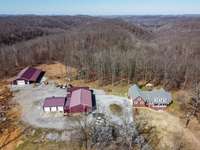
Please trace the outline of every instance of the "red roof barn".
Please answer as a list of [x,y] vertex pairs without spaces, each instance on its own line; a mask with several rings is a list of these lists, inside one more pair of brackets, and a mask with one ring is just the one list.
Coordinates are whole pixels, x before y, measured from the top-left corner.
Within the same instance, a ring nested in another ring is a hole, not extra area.
[[69,94],[76,90],[80,89],[84,89],[89,90],[89,87],[75,87],[73,86],[67,89],[68,94]]
[[41,82],[40,81],[43,76],[45,72],[41,70],[31,67],[27,67],[21,71],[17,76],[13,82],[13,84],[20,85],[35,83]]
[[92,94],[90,90],[84,89],[80,89],[73,91],[71,95],[71,98],[67,100],[65,111],[69,113],[75,113],[84,112],[88,112],[92,111]]

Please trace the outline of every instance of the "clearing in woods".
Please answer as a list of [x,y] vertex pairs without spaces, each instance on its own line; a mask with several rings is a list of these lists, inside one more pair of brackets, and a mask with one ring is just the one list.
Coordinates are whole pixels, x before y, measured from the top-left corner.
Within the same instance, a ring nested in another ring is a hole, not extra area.
[[[165,149],[168,145],[168,149],[174,149],[177,145],[183,144],[187,150],[199,150],[200,144],[200,133],[197,131],[200,131],[200,127],[198,121],[192,120],[189,128],[185,128],[183,123],[180,118],[179,114],[169,111],[172,113],[164,112],[159,112],[147,109],[140,109],[138,114],[135,117],[136,121],[147,121],[149,125],[155,126],[158,135],[160,139],[160,145],[156,148]],[[66,68],[63,64],[57,63],[52,64],[44,64],[37,67],[46,71],[46,76],[51,80],[53,80],[59,83],[65,83],[67,75],[66,72]],[[125,96],[128,89],[128,84],[119,84],[115,86],[107,85],[99,87],[98,81],[92,82],[86,82],[81,80],[76,80],[69,83],[80,86],[89,86],[93,88],[100,88],[106,91],[107,93],[116,95]],[[9,142],[9,139],[13,139],[22,133],[23,128],[20,128],[16,126],[15,130],[10,130],[9,126],[7,131],[13,131],[0,137],[1,141],[7,139]],[[19,106],[13,106],[13,110],[9,112],[12,114],[16,114],[12,117],[15,118],[14,125],[16,125],[18,121],[20,114],[20,110]],[[4,149],[13,149],[19,139],[17,139],[8,144]],[[76,74],[76,70],[73,68],[71,68],[72,74]],[[177,105],[173,105],[168,109],[175,109]],[[99,94],[100,98],[104,95]],[[107,96],[108,100],[112,97]],[[34,103],[32,104],[38,105],[38,103]],[[106,101],[101,101],[102,104]],[[121,104],[119,102],[114,104]],[[182,98],[184,96],[178,96]]]
[[[192,150],[199,149],[200,145],[200,126],[198,122],[194,119],[191,121],[190,126],[189,128],[185,128],[184,125],[184,119],[180,119],[183,114],[180,109],[180,104],[184,99],[188,99],[188,93],[189,92],[180,90],[175,92],[172,91],[174,102],[169,108],[170,112],[159,112],[151,110],[146,109],[142,109],[139,111],[141,115],[136,116],[137,121],[141,121],[146,120],[155,126],[161,138],[161,146],[163,147],[167,145],[169,145],[173,146],[175,139],[182,139],[176,142],[180,144],[181,141],[185,142],[184,146],[186,145],[187,150],[191,149]],[[93,88],[101,88],[107,93],[115,95],[126,96],[128,91],[129,85],[123,83],[116,84],[118,85],[113,86],[109,84],[104,86],[100,86],[98,85],[98,81],[90,82],[86,82],[82,80],[75,80],[70,82],[71,84],[81,86],[89,86]],[[56,63],[58,72],[57,73],[61,70],[66,69],[66,67],[62,64],[60,64]],[[55,66],[51,65],[44,65],[47,67],[39,66],[44,70],[50,67],[54,73]],[[77,74],[75,69],[74,69],[70,69],[73,70],[73,75]],[[60,71],[59,75],[60,74],[61,74],[66,71]],[[59,81],[60,76],[56,79]],[[51,71],[49,74],[50,74],[51,77]],[[176,147],[172,147],[170,148],[174,148]]]

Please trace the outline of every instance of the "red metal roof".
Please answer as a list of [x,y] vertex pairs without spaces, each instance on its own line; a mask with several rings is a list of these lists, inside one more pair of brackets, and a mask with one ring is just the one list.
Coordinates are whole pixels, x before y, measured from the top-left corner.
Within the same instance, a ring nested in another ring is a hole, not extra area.
[[68,87],[67,92],[71,93],[76,90],[80,89],[84,89],[89,90],[89,87],[72,87],[70,88],[69,89]]
[[92,107],[92,96],[91,91],[90,91],[86,89],[80,89],[73,91],[71,97],[69,106],[70,108],[75,106],[82,105]]
[[17,75],[16,80],[18,79],[19,81],[19,79],[31,81],[37,81],[37,80],[39,76],[42,72],[43,71],[32,67],[27,67],[24,69]]
[[50,97],[46,98],[44,102],[43,107],[51,107],[64,106],[65,104],[65,102],[66,98],[64,97]]

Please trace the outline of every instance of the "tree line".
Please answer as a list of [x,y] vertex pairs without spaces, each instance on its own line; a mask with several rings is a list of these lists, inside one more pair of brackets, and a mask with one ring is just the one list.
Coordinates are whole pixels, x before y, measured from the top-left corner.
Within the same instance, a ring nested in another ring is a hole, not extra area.
[[117,81],[125,81],[128,83],[132,83],[140,80],[149,81],[159,85],[161,83],[167,87],[172,88],[186,87],[191,84],[195,74],[200,74],[199,63],[200,65],[200,56],[198,50],[198,45],[193,46],[192,44],[188,45],[182,42],[172,42],[171,45],[160,42],[157,40],[146,38],[142,38],[150,35],[146,32],[140,32],[143,30],[138,28],[134,29],[119,23],[105,22],[96,22],[82,25],[79,27],[72,28],[61,33],[39,37],[35,39],[17,43],[10,46],[0,46],[0,66],[1,70],[0,75],[2,77],[15,74],[17,69],[30,65],[34,65],[56,61],[60,61],[66,65],[75,67],[79,70],[82,79],[89,80],[100,80],[99,84],[111,83],[113,84]]

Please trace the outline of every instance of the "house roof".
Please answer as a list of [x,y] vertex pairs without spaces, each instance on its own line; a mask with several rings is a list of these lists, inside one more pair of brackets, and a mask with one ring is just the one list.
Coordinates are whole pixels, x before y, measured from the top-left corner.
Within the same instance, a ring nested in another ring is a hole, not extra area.
[[142,94],[143,99],[147,101],[146,102],[150,103],[163,104],[169,104],[171,102],[172,98],[170,93],[165,91],[164,89],[160,89],[160,90],[147,91],[143,91]]
[[25,68],[17,75],[16,80],[19,79],[31,81],[37,81],[37,80],[39,76],[42,72],[43,71],[32,67],[27,67]]
[[134,100],[138,97],[142,97],[144,101],[148,103],[161,104],[168,104],[172,101],[172,97],[170,93],[165,91],[164,89],[160,89],[158,90],[156,89],[152,91],[142,91],[137,85],[133,85],[129,90],[129,96]]
[[65,104],[65,102],[66,98],[64,97],[50,97],[46,98],[44,102],[43,107],[51,107],[64,106]]
[[141,92],[140,94],[141,91],[137,85],[135,84],[129,88],[128,94],[132,99],[136,99],[136,98],[141,96]]
[[92,95],[90,90],[84,89],[79,89],[74,91],[73,90],[71,97],[69,107],[77,106],[78,105],[82,105],[92,107]]

